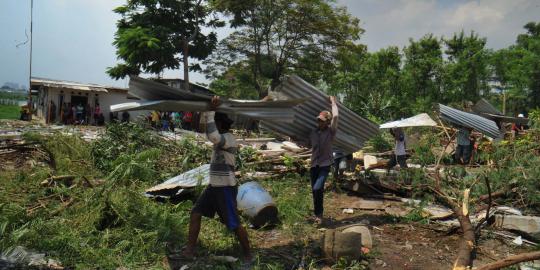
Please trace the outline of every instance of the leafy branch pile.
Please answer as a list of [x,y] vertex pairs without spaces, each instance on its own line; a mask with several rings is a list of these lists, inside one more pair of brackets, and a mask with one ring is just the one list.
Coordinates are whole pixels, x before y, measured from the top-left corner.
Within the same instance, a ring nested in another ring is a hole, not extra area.
[[[194,167],[206,161],[210,150],[203,143],[198,143],[191,137],[178,142],[166,141],[136,125],[130,124],[109,125],[102,139],[90,144],[78,137],[58,134],[47,137],[28,133],[26,140],[39,141],[44,148],[50,151],[56,163],[56,168],[43,165],[15,171],[4,171],[0,173],[0,213],[0,251],[5,252],[18,246],[45,253],[49,256],[60,260],[63,265],[84,269],[99,267],[109,269],[121,266],[132,268],[145,268],[161,266],[167,242],[180,242],[184,237],[191,201],[175,205],[155,203],[142,195],[145,188],[164,179],[165,175],[172,175]],[[70,183],[56,182],[43,186],[43,179],[69,174],[74,180]]]

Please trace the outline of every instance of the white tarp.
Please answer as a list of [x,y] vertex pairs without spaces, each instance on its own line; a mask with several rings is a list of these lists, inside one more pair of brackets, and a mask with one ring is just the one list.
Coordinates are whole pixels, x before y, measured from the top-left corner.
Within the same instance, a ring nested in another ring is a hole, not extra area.
[[380,129],[385,129],[403,127],[407,127],[428,126],[435,126],[438,124],[433,120],[431,119],[429,115],[425,113],[421,113],[421,114],[408,118],[400,120],[385,123],[381,125],[380,124]]

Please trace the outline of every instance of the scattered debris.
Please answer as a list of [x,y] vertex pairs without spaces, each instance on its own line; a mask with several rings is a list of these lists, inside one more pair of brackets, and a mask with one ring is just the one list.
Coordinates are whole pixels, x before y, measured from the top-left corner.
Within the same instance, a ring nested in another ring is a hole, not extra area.
[[366,226],[353,225],[335,229],[329,229],[325,231],[323,241],[323,252],[327,261],[334,262],[343,259],[350,261],[360,259],[363,254],[362,246],[363,247],[370,249],[372,248],[372,241],[370,233]]
[[60,270],[64,269],[60,262],[50,258],[46,258],[45,254],[41,253],[37,253],[30,251],[25,248],[20,246],[17,246],[11,250],[0,255],[0,265],[1,269],[22,269],[31,267],[35,267],[40,269],[44,268],[54,270]]
[[518,231],[526,234],[536,239],[540,239],[540,217],[530,216],[508,215],[502,215],[496,214],[495,219],[494,226],[498,228],[502,228],[504,229]]

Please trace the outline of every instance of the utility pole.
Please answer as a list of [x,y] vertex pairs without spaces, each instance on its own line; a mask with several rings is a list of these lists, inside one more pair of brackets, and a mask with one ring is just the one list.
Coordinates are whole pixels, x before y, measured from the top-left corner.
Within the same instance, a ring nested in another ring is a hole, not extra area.
[[28,119],[31,120],[32,118],[33,111],[32,94],[32,86],[31,82],[32,74],[32,57],[33,29],[33,0],[31,0],[30,5],[31,16],[30,17],[30,42],[29,63],[29,85],[28,102],[28,106],[29,112]]

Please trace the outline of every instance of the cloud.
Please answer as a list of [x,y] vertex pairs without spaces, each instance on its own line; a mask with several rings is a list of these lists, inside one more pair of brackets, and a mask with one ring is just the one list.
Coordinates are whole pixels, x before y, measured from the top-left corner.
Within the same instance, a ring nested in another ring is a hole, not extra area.
[[362,27],[367,31],[362,38],[362,42],[368,44],[368,49],[372,51],[392,45],[402,47],[407,45],[409,38],[417,39],[429,33],[439,36],[449,36],[462,30],[466,32],[474,31],[483,37],[487,37],[488,42],[487,46],[496,49],[503,48],[514,43],[516,36],[523,31],[522,26],[528,22],[540,20],[540,3],[535,0],[477,0],[471,1],[461,0],[455,1],[411,0],[378,1],[368,0],[339,0],[338,4],[347,6],[350,13],[358,17],[362,22]]
[[[409,38],[418,39],[430,32],[439,37],[447,37],[462,30],[466,32],[475,31],[482,37],[487,37],[487,47],[495,49],[504,48],[514,43],[517,35],[524,32],[523,25],[531,21],[540,21],[540,2],[535,0],[352,0],[337,0],[337,5],[345,5],[350,13],[359,18],[366,32],[359,41],[368,45],[368,50],[373,51],[393,45],[403,48],[409,43]],[[114,48],[111,44],[115,32],[118,15],[111,10],[127,0],[59,0],[49,1],[41,0],[34,2],[35,31],[34,36],[34,75],[55,78],[126,86],[125,81],[113,81],[105,73],[106,67],[114,65],[117,61]],[[0,67],[0,84],[5,81],[25,83],[28,73],[28,47],[16,49],[15,44],[25,40],[24,29],[28,28],[29,6],[28,1],[16,0],[0,0],[0,22],[4,27],[0,36],[0,63],[9,63]],[[182,77],[182,71],[165,71],[165,76]],[[201,74],[190,73],[192,80],[207,82]],[[219,38],[223,38],[232,30],[227,28],[217,30]]]

